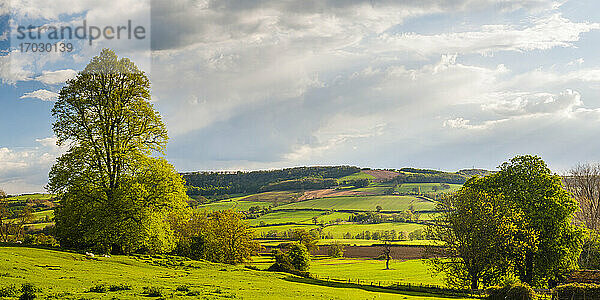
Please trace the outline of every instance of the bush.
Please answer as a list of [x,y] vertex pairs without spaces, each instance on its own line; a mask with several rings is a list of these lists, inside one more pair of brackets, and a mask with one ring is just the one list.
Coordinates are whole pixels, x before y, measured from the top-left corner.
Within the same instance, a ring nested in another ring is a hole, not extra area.
[[288,251],[283,251],[279,249],[273,252],[275,259],[275,263],[267,270],[271,271],[275,271],[291,273],[299,276],[308,277],[309,273],[307,271],[310,265],[310,254],[305,246],[300,243],[296,242],[290,245]]
[[131,286],[127,284],[121,284],[117,285],[112,285],[108,287],[108,290],[112,292],[119,291],[127,290],[131,290]]
[[103,293],[107,292],[107,287],[103,284],[98,284],[90,288],[88,292],[99,293]]
[[344,246],[342,243],[338,242],[333,242],[335,243],[330,244],[328,250],[328,255],[329,257],[338,258],[343,256],[344,252]]
[[40,289],[29,283],[24,283],[26,284],[22,284],[21,290],[21,294],[22,293],[18,300],[29,300],[34,299],[37,297],[37,293],[42,291]]
[[513,283],[501,286],[490,287],[487,291],[488,295],[487,300],[531,300],[535,299],[535,293],[531,287],[524,283]]
[[8,286],[0,287],[0,297],[16,297],[19,293],[19,289],[14,285],[10,285]]
[[553,291],[559,299],[600,299],[600,284],[590,284],[574,283],[563,285],[554,288]]
[[184,292],[188,292],[190,290],[189,287],[190,286],[184,285],[180,285],[182,286],[178,286],[176,289],[176,291]]
[[143,294],[144,294],[149,297],[162,297],[163,295],[162,290],[160,287],[156,287],[152,286],[150,287],[144,287],[143,290]]
[[46,246],[55,247],[59,246],[59,243],[53,236],[47,235],[43,233],[39,233],[37,234],[26,234],[23,241],[24,244],[33,245],[41,245]]

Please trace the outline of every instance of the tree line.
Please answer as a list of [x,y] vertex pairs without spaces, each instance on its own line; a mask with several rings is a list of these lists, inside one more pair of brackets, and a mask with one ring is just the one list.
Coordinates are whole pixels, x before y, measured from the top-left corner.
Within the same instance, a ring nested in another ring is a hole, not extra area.
[[[359,167],[349,166],[314,166],[312,167],[300,167],[275,170],[269,170],[245,172],[240,171],[236,172],[204,172],[184,173],[183,177],[187,185],[187,194],[192,195],[213,196],[217,195],[243,193],[254,193],[275,187],[271,185],[276,183],[307,178],[311,178],[311,180],[322,179],[331,179],[340,178],[360,171]],[[324,181],[324,186],[334,186],[333,181]]]

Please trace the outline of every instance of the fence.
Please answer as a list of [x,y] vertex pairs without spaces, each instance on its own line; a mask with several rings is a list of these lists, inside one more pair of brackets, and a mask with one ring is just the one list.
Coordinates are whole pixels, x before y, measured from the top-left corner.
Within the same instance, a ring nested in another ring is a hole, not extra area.
[[[335,278],[328,276],[320,276],[315,274],[311,274],[313,279],[333,284],[342,284],[374,287],[398,291],[423,292],[427,293],[454,296],[463,296],[477,298],[482,298],[488,295],[484,289],[471,290],[473,289],[455,289],[437,285],[403,283],[398,281],[382,280],[372,280],[356,279],[346,278],[348,279]],[[555,299],[551,289],[534,289],[538,297],[537,299]]]

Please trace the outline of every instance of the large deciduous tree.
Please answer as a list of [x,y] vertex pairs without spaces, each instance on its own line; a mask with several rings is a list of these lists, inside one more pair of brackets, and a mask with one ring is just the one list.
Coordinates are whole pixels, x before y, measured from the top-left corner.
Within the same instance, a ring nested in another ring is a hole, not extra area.
[[53,129],[61,146],[68,146],[68,151],[57,160],[50,173],[49,190],[57,195],[60,202],[55,214],[57,236],[63,246],[126,253],[135,251],[162,252],[172,250],[175,242],[172,229],[166,221],[167,217],[186,206],[183,180],[164,159],[151,157],[154,153],[163,153],[168,138],[166,128],[150,102],[150,83],[146,75],[142,72],[127,58],[119,59],[113,51],[105,49],[98,56],[94,57],[84,70],[62,88],[52,111],[54,119]]
[[442,201],[440,205],[441,214],[430,229],[437,238],[445,242],[447,247],[436,254],[446,256],[447,260],[434,260],[434,267],[446,273],[451,284],[466,286],[465,281],[469,281],[472,288],[477,287],[479,282],[487,285],[505,275],[514,275],[527,284],[534,286],[550,286],[568,271],[576,268],[583,240],[582,229],[573,224],[573,216],[577,209],[577,204],[563,187],[560,176],[551,173],[543,160],[539,157],[526,155],[516,157],[501,165],[499,172],[477,179],[471,179],[455,194]]
[[518,276],[522,281],[533,286],[543,286],[554,283],[567,271],[576,268],[583,241],[583,233],[581,229],[572,223],[573,217],[578,208],[577,204],[563,187],[561,176],[552,173],[543,160],[537,156],[525,155],[516,157],[502,164],[498,173],[491,175],[493,183],[489,188],[491,192],[501,194],[523,212],[524,220],[528,230],[536,236],[532,243],[526,240],[521,242],[528,244],[523,255],[514,258],[515,269]]
[[434,219],[432,225],[427,228],[433,238],[443,242],[445,247],[429,247],[426,252],[433,257],[429,262],[434,271],[443,273],[448,284],[452,287],[478,289],[481,285],[488,286],[496,283],[508,272],[510,265],[509,261],[514,249],[518,249],[517,237],[527,235],[523,226],[523,216],[501,195],[490,193],[485,189],[487,178],[470,178],[460,190],[453,194],[445,196],[438,204],[438,210],[442,212]]

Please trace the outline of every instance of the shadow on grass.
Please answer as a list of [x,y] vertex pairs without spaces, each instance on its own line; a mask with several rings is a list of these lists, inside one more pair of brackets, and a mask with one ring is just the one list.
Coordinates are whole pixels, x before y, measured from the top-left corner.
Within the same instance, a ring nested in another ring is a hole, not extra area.
[[453,299],[470,297],[469,295],[463,294],[449,295],[435,291],[428,292],[422,291],[411,291],[398,289],[391,287],[382,287],[352,283],[329,281],[311,278],[288,276],[282,279],[284,280],[292,282],[338,288],[354,288],[372,292],[388,293],[405,295],[419,297],[432,297]]

